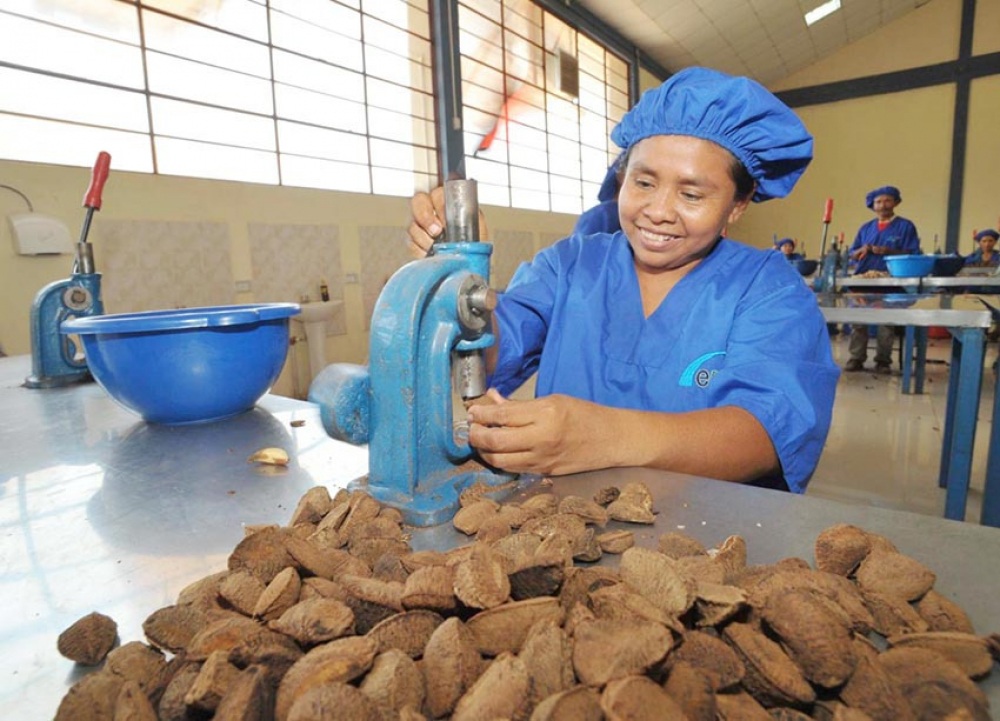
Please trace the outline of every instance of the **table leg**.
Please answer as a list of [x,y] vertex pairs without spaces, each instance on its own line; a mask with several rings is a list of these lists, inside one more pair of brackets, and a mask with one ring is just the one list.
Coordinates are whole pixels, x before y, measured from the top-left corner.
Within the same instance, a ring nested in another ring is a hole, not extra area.
[[980,520],[981,524],[1000,528],[1000,391],[995,390],[992,419],[992,425],[988,453],[986,476]]
[[949,366],[948,385],[946,401],[939,475],[939,487],[943,488],[947,486],[948,475],[947,471],[950,457],[954,430],[954,416],[956,405],[958,382],[960,374],[962,351],[962,344],[956,335],[952,339],[951,356]]
[[928,328],[924,327],[916,328],[916,357],[915,390],[915,394],[923,394],[926,371],[926,361],[928,337]]
[[911,394],[912,369],[912,365],[914,346],[914,328],[911,326],[906,326],[905,333],[904,347],[902,357],[902,394]]
[[945,517],[954,520],[964,520],[968,489],[971,472],[972,456],[978,412],[984,353],[984,330],[975,328],[953,329],[953,345],[961,344],[959,368],[952,367],[951,374],[959,373],[956,388],[954,410],[948,408],[947,415],[951,416],[952,430],[948,452],[945,483],[946,487]]

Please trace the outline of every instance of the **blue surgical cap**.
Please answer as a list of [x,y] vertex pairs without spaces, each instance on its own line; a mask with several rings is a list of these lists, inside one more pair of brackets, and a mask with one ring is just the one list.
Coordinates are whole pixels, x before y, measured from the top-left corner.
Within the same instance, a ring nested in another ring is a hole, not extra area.
[[881,195],[887,195],[893,197],[898,204],[902,201],[899,189],[894,186],[883,186],[868,193],[866,197],[866,205],[869,209],[873,209],[874,202],[875,198]]
[[1000,240],[1000,235],[996,230],[988,229],[978,232],[975,236],[975,240],[977,243],[986,237],[991,237],[995,240]]
[[794,249],[796,244],[794,239],[789,237],[774,241],[775,248],[781,248],[785,243],[790,243]]
[[757,184],[753,200],[759,202],[788,195],[812,158],[813,141],[811,136],[795,113],[760,84],[748,78],[732,76],[706,68],[692,67],[673,75],[658,88],[647,91],[612,131],[611,138],[620,147],[627,149],[641,140],[658,135],[685,135],[712,141],[731,152],[745,167]]

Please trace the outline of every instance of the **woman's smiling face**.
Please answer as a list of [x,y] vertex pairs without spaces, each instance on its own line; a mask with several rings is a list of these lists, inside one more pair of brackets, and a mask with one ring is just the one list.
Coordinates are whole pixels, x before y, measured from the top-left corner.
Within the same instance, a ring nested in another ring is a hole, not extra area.
[[695,263],[708,254],[725,227],[739,218],[749,204],[749,197],[739,200],[735,198],[736,186],[731,169],[734,159],[729,151],[710,141],[684,135],[659,135],[644,139],[630,149],[625,176],[618,200],[621,226],[629,240],[637,270],[646,273],[658,273],[680,269]]

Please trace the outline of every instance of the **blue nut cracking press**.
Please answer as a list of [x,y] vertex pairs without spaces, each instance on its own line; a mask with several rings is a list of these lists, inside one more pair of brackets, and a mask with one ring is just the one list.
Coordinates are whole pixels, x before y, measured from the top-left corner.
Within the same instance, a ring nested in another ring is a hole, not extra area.
[[435,242],[428,257],[403,266],[389,279],[376,304],[371,322],[369,367],[347,364],[332,364],[319,373],[310,388],[308,399],[320,405],[323,424],[330,436],[357,444],[369,443],[369,476],[363,488],[382,503],[400,509],[406,522],[418,526],[435,525],[451,518],[458,506],[461,491],[477,480],[494,485],[510,480],[512,476],[461,466],[472,457],[470,445],[454,433],[452,386],[453,375],[463,401],[485,394],[485,349],[494,344],[490,317],[497,300],[489,285],[489,259],[493,246],[479,242],[478,203],[475,181],[457,180],[445,183],[447,242]]

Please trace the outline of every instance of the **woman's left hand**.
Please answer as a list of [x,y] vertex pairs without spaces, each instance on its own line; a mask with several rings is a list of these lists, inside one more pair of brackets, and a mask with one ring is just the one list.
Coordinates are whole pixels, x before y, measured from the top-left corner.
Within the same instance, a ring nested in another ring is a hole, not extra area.
[[493,403],[475,405],[469,409],[469,441],[487,463],[508,471],[560,475],[616,465],[616,444],[612,435],[616,426],[610,417],[616,410],[564,395],[553,395],[526,401],[507,400],[493,388],[486,395]]

